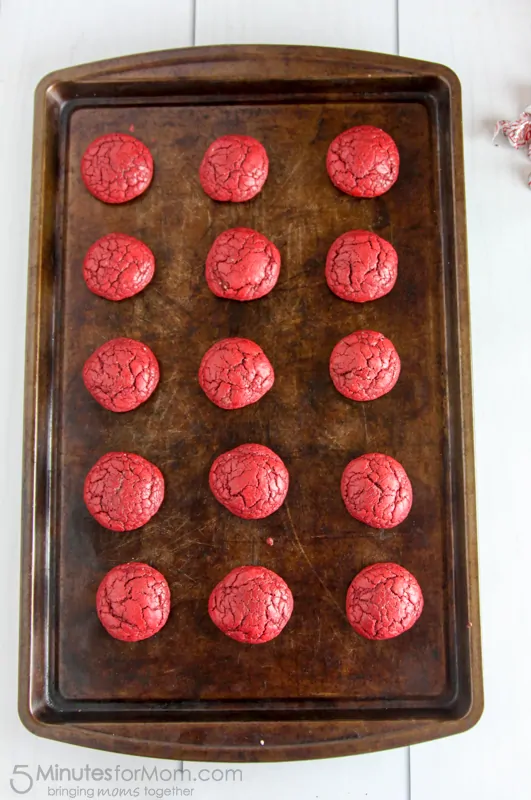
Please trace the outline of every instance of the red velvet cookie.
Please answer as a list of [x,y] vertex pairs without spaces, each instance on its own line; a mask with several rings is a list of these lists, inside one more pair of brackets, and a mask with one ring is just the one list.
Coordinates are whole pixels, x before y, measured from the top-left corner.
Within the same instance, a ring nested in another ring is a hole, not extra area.
[[142,194],[150,185],[153,175],[153,160],[149,149],[140,141],[134,137],[121,133],[113,133],[99,137],[88,146],[81,160],[81,174],[86,187],[93,196],[106,203],[114,204],[127,202]]
[[346,604],[346,613],[349,622],[357,633],[370,640],[383,640],[393,638],[403,633],[413,626],[420,616],[423,608],[423,595],[416,578],[402,566],[392,563],[376,563],[365,568],[355,576],[347,591]]
[[209,481],[210,487],[217,500],[235,515],[247,519],[263,519],[278,510],[284,501],[288,490],[289,474],[283,462],[277,454],[264,445],[250,443],[241,445],[220,455],[213,463],[210,470]]
[[337,238],[330,248],[327,256],[325,274],[329,288],[340,298],[349,301],[361,303],[377,299],[389,293],[396,282],[398,260],[396,251],[391,244],[372,232],[361,230],[352,230]]
[[249,228],[234,228],[223,232],[215,240],[207,256],[205,273],[208,286],[216,296],[241,301],[247,301],[260,298],[269,293],[275,286],[279,276],[281,261],[279,250],[265,236]]
[[199,172],[200,181],[205,193],[216,201],[244,202],[251,199],[260,192],[267,178],[269,163],[266,151],[262,144],[252,137],[243,135],[227,135],[216,139],[208,148],[203,158]]
[[126,412],[139,406],[151,396],[159,381],[159,366],[157,360],[151,350],[141,342],[126,338],[119,338],[108,341],[96,350],[86,361],[83,370],[83,379],[86,387],[92,395],[104,408],[117,412]]
[[133,531],[145,525],[158,510],[164,498],[164,479],[159,469],[153,464],[139,455],[123,452],[110,452],[100,458],[87,474],[84,486],[84,499],[89,512],[104,527],[113,531]]
[[170,610],[170,589],[164,576],[154,568],[144,563],[132,562],[116,566],[107,573],[101,582],[97,591],[96,606],[99,619],[103,626],[112,637],[127,642],[134,642],[149,638],[159,632],[166,623]]
[[155,259],[151,250],[142,242],[134,237],[118,233],[111,233],[101,238],[91,245],[84,259],[83,270],[84,279],[88,287],[94,294],[113,301],[119,301],[134,296],[145,288],[151,282],[155,269]]
[[368,125],[362,125],[346,130],[335,138],[329,148],[326,161],[327,170],[332,183],[340,190],[352,196],[369,198],[381,195],[388,191],[397,180],[399,171],[399,154],[395,142],[384,130]]
[[215,587],[209,598],[208,611],[213,622],[223,633],[239,642],[254,644],[265,643],[279,635],[291,617],[293,606],[293,596],[285,581],[275,573],[261,566],[243,566],[234,569]]
[[392,342],[380,333],[368,330],[361,330],[353,333],[343,339],[334,347],[330,359],[330,375],[337,390],[347,398],[358,401],[366,401],[373,400],[389,392],[397,382],[400,372],[400,359]]
[[228,409],[236,409],[255,403],[270,390],[274,382],[274,370],[263,350],[251,340],[236,337],[221,340],[212,345],[203,357],[200,365],[198,378],[201,387],[209,399],[221,408]]
[[369,453],[352,460],[344,470],[341,481],[341,493],[348,512],[356,519],[374,528],[383,529],[390,529],[404,521],[411,509],[413,495],[410,481],[402,465],[392,457],[379,453]]

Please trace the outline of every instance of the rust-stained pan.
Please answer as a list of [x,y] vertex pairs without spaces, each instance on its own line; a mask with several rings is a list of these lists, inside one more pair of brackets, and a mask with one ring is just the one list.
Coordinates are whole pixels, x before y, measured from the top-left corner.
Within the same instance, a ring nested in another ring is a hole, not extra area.
[[[59,71],[41,81],[36,96],[27,354],[20,690],[20,715],[28,728],[41,736],[114,751],[173,758],[238,761],[300,759],[358,753],[413,743],[465,730],[478,720],[482,707],[460,87],[457,78],[445,67],[391,56],[321,48],[260,46],[199,48],[135,56]],[[246,647],[222,635],[209,620],[206,601],[213,586],[234,566],[260,563],[281,575],[292,589],[296,608],[285,631],[270,644]],[[102,529],[83,506],[83,478],[98,457],[109,450],[135,451],[157,464],[166,476],[166,498],[158,514],[139,531],[118,534]],[[425,595],[424,615],[408,633],[389,641],[371,642],[356,635],[344,616],[345,591],[358,570],[375,561],[397,561],[417,576]],[[111,639],[95,614],[95,592],[109,568],[127,560],[147,561],[166,575],[173,595],[169,622],[157,636],[133,645]],[[287,502],[271,517],[257,522],[236,518],[214,500],[208,489],[208,468],[218,454],[248,440],[267,444],[284,459],[291,479]],[[269,296],[251,303],[224,302],[210,292],[204,279],[204,260],[214,238],[225,228],[247,226],[266,234],[283,254],[280,280]],[[97,405],[82,384],[82,364],[97,346],[118,335],[141,339],[154,351],[161,365],[161,384],[148,402],[128,414],[114,414]],[[375,531],[349,517],[338,491],[342,472],[349,459],[368,451],[389,453],[405,466],[413,485],[415,503],[405,523],[390,531]],[[335,190],[325,171],[328,143],[345,128],[365,123],[385,128],[396,141],[402,158],[399,182],[381,198],[359,201]],[[393,292],[378,301],[357,305],[341,301],[328,290],[323,273],[327,249],[338,235],[354,228],[371,229],[391,241],[399,254],[399,277]],[[228,413],[209,403],[197,384],[200,357],[216,339],[232,335],[250,337],[261,345],[275,367],[276,385],[258,404]],[[150,189],[134,202],[113,206],[98,202],[84,189],[79,168],[82,152],[96,136],[131,130],[153,153],[156,174]],[[329,353],[340,338],[361,327],[381,331],[393,341],[402,359],[402,374],[393,391],[374,402],[354,404],[335,391],[328,374]],[[260,196],[245,204],[216,204],[201,191],[197,168],[211,140],[227,133],[248,133],[264,143],[270,158],[270,175]],[[80,269],[85,251],[97,238],[113,230],[139,237],[156,253],[157,275],[144,292],[122,303],[111,303],[88,292]]]

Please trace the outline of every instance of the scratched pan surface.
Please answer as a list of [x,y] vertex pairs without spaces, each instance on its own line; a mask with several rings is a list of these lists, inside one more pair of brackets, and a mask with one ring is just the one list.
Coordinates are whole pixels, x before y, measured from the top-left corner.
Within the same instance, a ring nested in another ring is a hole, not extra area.
[[[28,358],[21,716],[34,732],[85,744],[153,755],[214,759],[296,758],[359,752],[470,728],[481,710],[468,358],[468,331],[458,82],[445,68],[383,56],[308,48],[211,48],[138,57],[65,71],[45,80],[37,94],[34,218],[32,264]],[[259,563],[279,573],[292,589],[296,608],[283,634],[266,646],[243,646],[222,635],[209,620],[206,603],[211,589],[232,567]],[[95,460],[109,450],[135,451],[157,464],[166,478],[166,498],[158,514],[138,532],[112,533],[100,527],[83,505],[83,479]],[[356,635],[344,618],[346,588],[359,569],[375,561],[396,561],[414,573],[425,593],[424,613],[413,630],[389,642],[369,642]],[[173,594],[169,622],[157,637],[132,645],[112,640],[98,623],[94,602],[97,585],[111,566],[132,560],[149,562],[166,576]],[[238,520],[214,500],[207,485],[210,463],[223,451],[248,441],[264,443],[281,455],[291,473],[287,502],[267,520]],[[204,281],[204,260],[216,235],[233,226],[250,226],[270,237],[283,255],[279,284],[267,297],[247,304],[214,298]],[[140,339],[153,349],[161,366],[161,384],[148,402],[128,414],[114,414],[101,408],[85,390],[81,377],[82,364],[98,345],[118,335]],[[391,531],[375,531],[349,517],[338,489],[347,461],[370,450],[388,453],[404,464],[413,485],[414,503],[407,521]],[[358,200],[337,192],[326,175],[325,156],[329,143],[341,131],[359,123],[381,126],[395,138],[401,157],[399,182],[382,198]],[[399,255],[399,281],[389,296],[362,306],[341,301],[328,290],[323,274],[327,250],[337,236],[356,227],[372,230],[392,242]],[[258,341],[275,367],[275,386],[258,404],[228,413],[211,404],[199,388],[196,374],[203,353],[218,338],[238,335]],[[116,207],[98,202],[85,189],[78,169],[83,151],[95,137],[115,131],[132,132],[151,149],[155,165],[154,183],[140,199]],[[360,327],[381,331],[396,344],[403,370],[393,392],[371,403],[353,403],[336,392],[328,376],[328,356],[339,339]],[[201,191],[197,168],[210,141],[230,132],[259,138],[269,153],[270,173],[261,195],[246,204],[216,204]],[[86,249],[100,236],[116,231],[139,237],[155,252],[157,267],[153,283],[137,297],[115,304],[89,293],[80,270]],[[267,745],[259,747],[253,731],[266,731]]]

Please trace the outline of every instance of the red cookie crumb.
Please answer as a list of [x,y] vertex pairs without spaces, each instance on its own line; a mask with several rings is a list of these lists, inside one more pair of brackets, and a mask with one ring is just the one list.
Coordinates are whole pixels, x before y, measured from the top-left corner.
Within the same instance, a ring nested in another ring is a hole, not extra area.
[[136,562],[132,562],[116,566],[107,573],[101,582],[97,591],[96,606],[99,619],[103,626],[113,638],[128,642],[134,642],[149,638],[159,632],[166,623],[170,610],[170,591],[167,581],[161,573],[147,564]]
[[352,196],[369,198],[381,195],[388,191],[397,180],[399,171],[399,154],[395,142],[384,130],[368,125],[354,127],[341,133],[334,139],[329,148],[326,161],[327,171],[332,182],[338,189]]
[[392,245],[374,233],[362,230],[353,230],[337,238],[330,248],[327,256],[325,274],[329,288],[340,298],[348,301],[361,303],[377,299],[389,293],[395,284],[397,277],[398,256]]
[[241,445],[220,455],[213,463],[210,470],[209,481],[211,490],[217,500],[235,515],[245,519],[261,519],[267,517],[279,509],[287,494],[289,483],[289,473],[280,457],[270,449],[263,445],[250,443]]
[[252,137],[243,135],[227,135],[216,139],[208,148],[203,158],[199,171],[200,182],[206,194],[216,201],[244,202],[251,199],[260,192],[267,178],[269,165],[267,153],[262,144]]
[[113,531],[132,531],[144,526],[159,509],[164,497],[164,479],[159,469],[153,464],[139,455],[123,452],[110,452],[100,458],[87,474],[84,486],[84,499],[89,512],[104,527]]
[[113,204],[127,202],[142,194],[150,185],[153,175],[153,160],[149,149],[139,140],[127,134],[114,133],[100,136],[88,146],[81,160],[81,174],[86,187],[93,196],[104,202]]
[[237,409],[257,402],[270,390],[274,382],[274,369],[262,349],[251,340],[236,337],[221,340],[212,345],[203,357],[199,370],[199,384],[209,399],[218,406],[225,409]]
[[373,400],[386,394],[396,385],[400,372],[400,359],[392,342],[380,333],[368,330],[359,330],[344,338],[335,346],[331,354],[329,367],[332,380],[337,390],[349,399],[360,401]]
[[86,361],[83,370],[83,379],[86,387],[95,399],[106,409],[117,412],[126,412],[139,406],[151,396],[159,381],[159,366],[157,360],[151,350],[141,342],[126,338],[119,338],[108,341],[98,348]]
[[223,232],[216,238],[207,257],[205,275],[209,287],[216,296],[241,301],[247,301],[263,297],[273,289],[278,280],[281,262],[280,254],[276,246],[263,235],[249,228],[234,228]]
[[383,640],[395,637],[403,633],[413,626],[420,616],[423,608],[423,594],[415,577],[402,566],[392,563],[376,563],[365,568],[358,573],[348,588],[346,600],[346,613],[349,622],[357,633],[370,640]]
[[232,570],[214,589],[209,598],[208,611],[213,622],[223,633],[239,642],[258,644],[267,642],[279,635],[291,617],[293,606],[293,596],[285,581],[275,573],[261,566],[242,566]]
[[268,537],[266,540],[266,544],[269,546],[273,546],[274,544],[274,540],[272,537]]
[[379,453],[369,453],[350,461],[343,473],[341,481],[341,493],[348,512],[356,519],[374,528],[381,529],[390,529],[402,523],[410,512],[413,496],[411,484],[405,470],[401,464],[390,456]]
[[84,279],[88,287],[94,294],[113,301],[119,301],[134,296],[145,288],[149,284],[153,277],[155,269],[155,259],[151,250],[142,242],[134,237],[118,233],[111,233],[101,238],[91,245],[84,259],[83,270]]

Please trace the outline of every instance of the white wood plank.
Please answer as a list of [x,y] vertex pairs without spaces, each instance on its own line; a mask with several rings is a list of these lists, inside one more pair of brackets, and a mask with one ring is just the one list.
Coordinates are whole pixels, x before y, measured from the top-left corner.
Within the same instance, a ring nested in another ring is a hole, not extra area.
[[434,5],[417,0],[401,0],[399,11],[400,54],[445,63],[458,73],[463,87],[467,204],[475,399],[475,418],[482,627],[486,702],[484,716],[473,730],[460,736],[412,748],[412,800],[523,798],[529,796],[528,720],[531,713],[531,696],[527,690],[531,652],[526,565],[531,561],[531,540],[526,512],[527,479],[531,466],[531,428],[529,424],[531,321],[529,310],[531,272],[526,254],[528,249],[531,194],[525,183],[531,162],[501,140],[498,148],[491,144],[493,124],[499,118],[515,118],[531,100],[529,34],[531,30],[531,6],[527,0],[506,0],[502,4],[489,0],[442,0]]
[[396,49],[396,0],[373,0],[369,4],[351,0],[251,0],[196,0],[196,44],[223,44],[232,43],[255,44],[295,44],[331,46],[394,53]]
[[[24,749],[19,747],[16,758],[10,758],[3,753],[0,758],[3,785],[2,800],[15,800],[17,794],[8,788],[10,778],[20,793],[29,786],[30,780],[22,775],[12,775],[15,764],[27,765],[24,770],[34,781],[32,791],[25,796],[32,800],[47,800],[51,797],[75,797],[81,800],[86,797],[113,797],[97,793],[116,790],[115,798],[169,798],[187,797],[196,800],[268,800],[274,797],[284,800],[381,800],[408,800],[406,790],[400,780],[404,750],[388,754],[387,767],[392,776],[384,775],[378,754],[359,757],[359,765],[354,758],[341,758],[319,761],[272,764],[235,764],[200,762],[186,762],[174,780],[168,780],[162,771],[180,769],[181,762],[140,758],[90,750],[39,740],[27,733]],[[77,775],[88,766],[89,774],[85,773],[81,781],[68,780],[68,774],[58,781],[37,779],[39,764],[46,775],[50,766],[69,769]],[[111,770],[110,780],[95,781],[92,777],[92,770]],[[149,774],[157,767],[158,775],[131,777],[127,770],[142,770],[143,766]],[[175,793],[174,789],[188,790],[188,795]],[[169,789],[172,795],[162,794]]]
[[[409,800],[408,783],[405,776],[407,755],[407,748],[382,753],[305,762],[290,762],[275,764],[258,764],[238,765],[242,770],[242,781],[238,783],[229,781],[201,786],[200,800],[271,800],[272,796],[283,800],[344,800]],[[208,763],[200,765],[212,770],[226,765]],[[194,769],[193,762],[187,762],[186,767]]]
[[[22,410],[28,229],[29,216],[33,99],[35,84],[49,71],[74,64],[132,53],[192,44],[193,0],[149,0],[93,0],[89,3],[78,0],[0,0],[0,272],[2,287],[0,294],[0,340],[3,386],[0,396],[0,439],[2,446],[0,465],[0,505],[2,509],[0,576],[1,607],[8,610],[0,627],[0,772],[3,787],[0,791],[1,797],[16,796],[7,786],[14,764],[60,763],[65,766],[90,762],[97,766],[102,755],[38,739],[27,732],[19,722],[16,709],[17,688],[19,535],[20,523]],[[48,797],[47,788],[40,786],[29,797]]]

